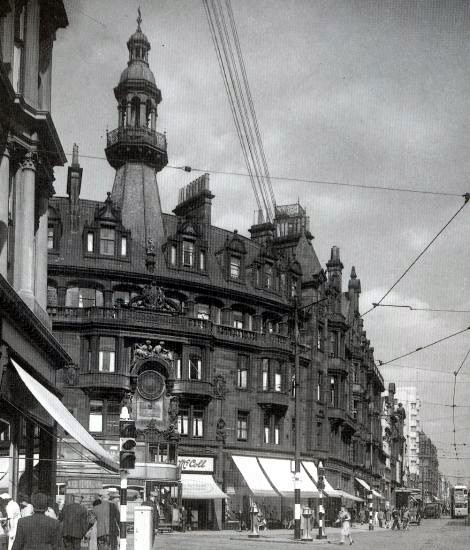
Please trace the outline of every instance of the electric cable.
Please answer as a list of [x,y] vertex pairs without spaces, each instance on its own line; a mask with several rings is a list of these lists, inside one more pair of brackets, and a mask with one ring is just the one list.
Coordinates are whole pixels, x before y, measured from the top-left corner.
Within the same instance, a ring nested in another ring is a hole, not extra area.
[[363,317],[378,306],[390,293],[396,286],[406,275],[419,260],[430,247],[444,231],[450,224],[466,206],[470,199],[470,194],[467,194],[464,198],[464,203],[450,219],[446,223],[420,253],[405,270],[400,276],[387,291],[377,303],[373,303],[372,307],[360,316]]
[[374,307],[383,307],[402,308],[407,309],[411,311],[434,312],[455,313],[470,313],[470,310],[443,309],[427,308],[420,308],[408,305],[402,304],[386,304],[376,303]]

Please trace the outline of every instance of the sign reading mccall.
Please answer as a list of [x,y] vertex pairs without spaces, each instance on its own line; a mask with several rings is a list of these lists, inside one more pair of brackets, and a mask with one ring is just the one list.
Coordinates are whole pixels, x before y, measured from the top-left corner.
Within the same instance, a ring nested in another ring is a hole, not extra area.
[[214,472],[214,458],[212,457],[183,456],[179,456],[178,461],[178,466],[180,466],[183,473],[186,472]]

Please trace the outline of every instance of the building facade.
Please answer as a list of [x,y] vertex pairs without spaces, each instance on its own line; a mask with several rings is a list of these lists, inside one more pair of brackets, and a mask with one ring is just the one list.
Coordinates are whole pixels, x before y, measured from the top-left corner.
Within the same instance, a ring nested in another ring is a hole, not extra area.
[[434,502],[435,499],[439,498],[440,491],[440,482],[439,463],[437,455],[437,450],[431,439],[426,435],[424,431],[419,431],[419,454],[421,473],[421,487],[423,502]]
[[406,416],[404,426],[404,433],[406,440],[405,463],[406,485],[411,488],[420,488],[420,482],[419,442],[420,420],[420,401],[417,395],[416,387],[397,386],[396,397],[397,401],[401,402],[405,410]]
[[[72,357],[75,368],[63,372],[61,386],[68,409],[112,453],[118,453],[118,425],[120,405],[131,390],[135,361],[164,359],[169,366],[184,506],[191,511],[193,527],[221,528],[225,521],[244,516],[254,499],[273,523],[285,521],[293,511],[293,484],[290,463],[294,457],[295,431],[300,430],[300,457],[306,463],[302,471],[304,498],[318,497],[315,481],[317,461],[323,460],[331,494],[353,505],[364,500],[372,488],[383,491],[386,457],[383,451],[381,421],[383,381],[359,313],[360,282],[352,267],[347,291],[343,291],[340,251],[334,246],[324,270],[314,250],[308,215],[299,203],[276,207],[273,222],[260,221],[249,229],[250,238],[212,225],[211,212],[213,196],[207,173],[182,188],[172,214],[161,212],[157,175],[168,162],[166,136],[157,131],[158,111],[162,98],[149,65],[150,44],[139,23],[127,44],[130,59],[114,91],[117,104],[117,128],[107,134],[106,157],[116,171],[113,189],[102,203],[80,197],[82,174],[77,146],[68,175],[66,197],[53,197],[49,207],[48,242],[48,311],[52,319],[54,334]],[[146,472],[151,464],[168,462],[168,457],[148,436],[146,427],[138,433],[137,461]],[[90,472],[103,486],[117,483],[105,471]],[[64,445],[58,452],[64,462],[78,458]],[[74,471],[63,470],[60,476],[64,485],[74,478]],[[135,472],[133,484],[138,491],[147,480]],[[295,376],[296,349],[300,366],[299,380]],[[295,417],[295,398],[300,400],[300,418]]]

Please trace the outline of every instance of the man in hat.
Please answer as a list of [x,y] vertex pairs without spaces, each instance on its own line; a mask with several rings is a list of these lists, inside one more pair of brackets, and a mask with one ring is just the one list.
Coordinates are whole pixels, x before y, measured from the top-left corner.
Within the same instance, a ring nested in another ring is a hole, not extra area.
[[88,529],[88,516],[86,508],[77,502],[75,502],[75,495],[66,493],[64,505],[59,517],[62,522],[62,532],[64,544],[64,550],[80,550],[81,541]]
[[45,515],[44,513],[48,507],[48,496],[42,493],[34,493],[31,498],[31,503],[34,509],[34,515],[22,518],[18,522],[16,536],[11,550],[62,550],[62,535],[60,522]]
[[8,550],[11,550],[16,535],[18,520],[20,519],[21,515],[20,507],[12,498],[9,493],[0,494],[0,498],[4,501],[7,518],[7,524],[9,541],[8,544]]
[[119,531],[119,513],[116,506],[108,500],[108,494],[104,492],[101,496],[101,501],[99,505],[94,506],[94,512],[96,517],[98,548],[104,548],[112,550],[116,550],[117,546]]

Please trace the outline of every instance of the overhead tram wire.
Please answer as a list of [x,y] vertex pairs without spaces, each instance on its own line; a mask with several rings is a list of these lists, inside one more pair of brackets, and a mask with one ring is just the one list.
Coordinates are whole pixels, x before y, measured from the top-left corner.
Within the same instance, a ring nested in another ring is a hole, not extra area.
[[444,341],[452,338],[469,330],[470,330],[470,327],[468,327],[444,337],[424,346],[417,348],[414,350],[406,353],[384,362],[379,360],[379,366],[384,366],[404,357],[406,357],[423,350],[433,346]]
[[371,308],[361,315],[362,318],[381,304],[381,303],[391,292],[397,285],[406,275],[419,260],[430,247],[444,231],[450,224],[466,206],[470,199],[470,193],[466,193],[464,196],[464,203],[454,214],[439,231],[420,253],[405,270],[378,302],[373,304]]
[[384,304],[376,303],[375,306],[378,307],[385,307],[400,308],[407,309],[411,311],[430,312],[456,313],[470,313],[470,310],[443,309],[435,308],[420,308],[404,304]]
[[453,395],[452,400],[452,405],[453,437],[453,441],[454,451],[457,458],[458,456],[456,442],[456,438],[455,413],[456,403],[455,405],[456,386],[457,378],[463,366],[470,354],[470,347],[465,356],[458,369],[454,373]]

